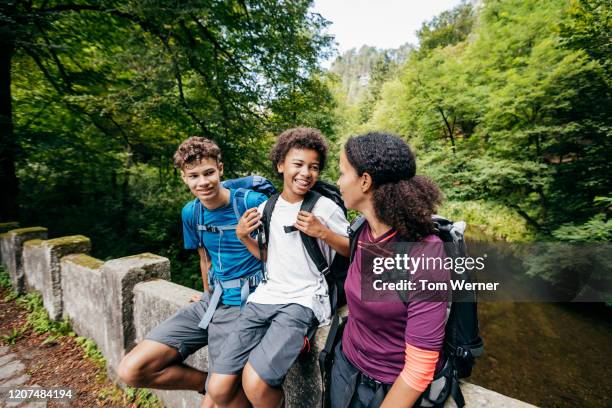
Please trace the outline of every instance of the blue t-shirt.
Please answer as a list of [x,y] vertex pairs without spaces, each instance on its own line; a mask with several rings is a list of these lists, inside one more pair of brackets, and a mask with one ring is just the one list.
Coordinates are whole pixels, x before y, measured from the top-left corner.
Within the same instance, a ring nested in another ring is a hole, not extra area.
[[[196,201],[192,200],[183,207],[182,216],[184,243],[185,249],[198,249],[199,243],[198,234],[201,234],[202,241],[211,259],[212,267],[209,273],[209,281],[213,276],[220,280],[225,281],[242,277],[262,269],[260,261],[251,254],[243,243],[237,238],[235,229],[216,232],[197,231],[195,222],[197,215],[201,216],[198,224],[216,226],[237,225],[238,221],[235,214],[233,205],[236,190],[230,188],[230,201],[228,205],[212,210],[207,209],[202,205],[196,205]],[[220,300],[223,304],[235,306],[240,304],[240,288],[225,289]],[[246,196],[246,209],[256,207],[267,199],[266,195],[250,190]],[[244,205],[240,204],[238,208],[244,211]],[[201,207],[201,211],[196,207]]]

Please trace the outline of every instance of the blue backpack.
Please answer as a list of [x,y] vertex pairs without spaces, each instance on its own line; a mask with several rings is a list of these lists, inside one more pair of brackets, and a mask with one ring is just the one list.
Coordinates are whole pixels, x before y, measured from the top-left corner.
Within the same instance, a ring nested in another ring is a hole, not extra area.
[[[264,177],[255,175],[245,177],[227,180],[221,182],[223,187],[235,190],[233,203],[233,208],[236,219],[236,224],[219,226],[206,223],[204,209],[198,198],[195,199],[193,209],[193,224],[197,232],[199,247],[204,247],[203,240],[203,233],[209,233],[222,234],[228,230],[235,230],[242,215],[248,208],[247,201],[248,195],[251,191],[255,191],[264,194],[268,197],[276,193],[276,189],[272,183]],[[258,285],[262,277],[261,270],[256,273],[235,279],[223,281],[214,276],[209,276],[209,281],[213,284],[214,288],[207,310],[199,325],[200,328],[206,329],[212,318],[224,289],[236,288],[240,288],[241,294],[241,308],[243,307],[250,292],[250,288]]]
[[[202,232],[221,233],[226,230],[235,230],[238,222],[244,212],[248,209],[247,201],[248,195],[251,191],[255,191],[264,194],[269,197],[276,193],[277,191],[273,184],[267,179],[261,176],[255,175],[226,180],[221,183],[223,187],[236,190],[233,202],[233,208],[236,219],[236,224],[220,226],[216,226],[205,222],[203,215],[204,208],[198,198],[194,199],[193,214],[193,224],[197,232],[198,245],[204,248]],[[203,224],[198,223],[202,220]]]

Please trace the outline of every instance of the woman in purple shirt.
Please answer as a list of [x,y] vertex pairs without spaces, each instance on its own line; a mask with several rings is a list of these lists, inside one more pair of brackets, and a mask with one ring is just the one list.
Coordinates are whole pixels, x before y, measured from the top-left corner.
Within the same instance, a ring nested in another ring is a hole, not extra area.
[[[432,380],[435,372],[441,369],[440,353],[443,345],[447,301],[380,302],[362,300],[362,258],[371,246],[402,241],[415,243],[409,253],[432,258],[445,256],[441,240],[435,235],[431,217],[443,196],[435,184],[427,178],[416,175],[415,157],[406,143],[397,136],[379,133],[370,133],[348,139],[340,157],[340,177],[338,182],[346,207],[361,212],[367,221],[357,237],[358,244],[349,269],[345,285],[349,314],[341,342],[337,347],[331,376],[330,396],[332,408],[363,407],[412,407]],[[438,281],[449,281],[450,273],[448,269],[427,270],[427,278]],[[414,271],[411,280],[416,282],[426,273],[421,269]]]

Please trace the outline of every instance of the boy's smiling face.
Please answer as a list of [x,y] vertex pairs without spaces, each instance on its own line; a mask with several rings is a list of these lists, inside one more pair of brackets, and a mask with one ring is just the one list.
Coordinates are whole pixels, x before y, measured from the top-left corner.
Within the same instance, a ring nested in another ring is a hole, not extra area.
[[188,186],[191,192],[204,203],[209,202],[214,202],[218,197],[221,184],[221,178],[223,174],[223,164],[212,158],[205,158],[196,163],[187,165],[182,169],[181,174],[183,180]]
[[283,161],[278,164],[277,168],[278,172],[283,174],[283,198],[290,202],[296,202],[302,200],[304,196],[313,186],[318,178],[320,170],[320,163],[319,154],[314,150],[306,148],[305,149],[291,148],[287,153]]

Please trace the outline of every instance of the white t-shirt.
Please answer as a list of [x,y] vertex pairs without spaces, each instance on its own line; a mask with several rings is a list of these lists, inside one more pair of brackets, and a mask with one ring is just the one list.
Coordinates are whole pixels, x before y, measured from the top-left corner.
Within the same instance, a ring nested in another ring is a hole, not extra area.
[[[292,226],[296,221],[302,202],[290,203],[279,197],[271,217],[267,259],[266,263],[268,278],[267,283],[261,283],[249,297],[247,301],[264,304],[283,304],[296,303],[311,309],[321,325],[329,324],[331,311],[327,285],[325,279],[309,256],[302,243],[299,231],[285,233],[283,226]],[[349,224],[341,208],[328,198],[321,196],[314,207],[312,212],[326,226],[335,233],[346,236]],[[330,265],[335,255],[335,251],[322,240],[317,240],[326,260]],[[258,206],[258,212],[263,213],[265,202]]]

